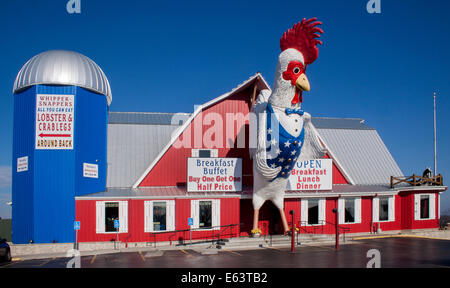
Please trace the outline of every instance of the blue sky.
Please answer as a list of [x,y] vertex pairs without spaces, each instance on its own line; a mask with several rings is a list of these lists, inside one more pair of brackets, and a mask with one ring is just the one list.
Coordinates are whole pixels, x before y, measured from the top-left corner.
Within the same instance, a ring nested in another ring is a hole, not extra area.
[[[381,0],[381,14],[370,14],[365,10],[368,0],[264,1],[166,1],[123,1],[81,0],[81,15],[71,15],[66,12],[66,0],[3,0],[0,4],[0,128],[2,134],[0,145],[0,217],[10,217],[10,208],[3,204],[11,199],[10,174],[12,146],[13,97],[12,88],[16,74],[27,60],[38,53],[52,49],[75,50],[91,58],[103,69],[110,81],[113,93],[111,111],[192,112],[194,104],[201,104],[228,91],[258,71],[272,84],[281,34],[304,17],[318,17],[323,23],[324,34],[319,59],[307,69],[313,91],[304,96],[304,109],[314,116],[364,118],[369,126],[376,128],[405,175],[420,174],[426,166],[433,167],[433,91],[438,92],[438,172],[443,173],[445,183],[450,171],[449,137],[450,114],[446,113],[450,104],[450,16],[450,1],[402,0]],[[445,192],[441,201],[443,210],[450,209],[450,192]]]

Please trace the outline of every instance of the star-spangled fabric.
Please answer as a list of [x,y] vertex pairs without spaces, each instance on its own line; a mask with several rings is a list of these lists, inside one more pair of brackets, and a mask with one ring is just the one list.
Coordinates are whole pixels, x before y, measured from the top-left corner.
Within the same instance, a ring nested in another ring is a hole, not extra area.
[[288,178],[300,154],[303,144],[305,136],[303,126],[301,127],[302,131],[298,137],[295,137],[286,131],[276,118],[274,111],[270,103],[269,102],[266,109],[267,117],[267,144],[266,149],[267,161],[267,165],[272,168],[283,167],[279,173],[272,181],[280,177]]

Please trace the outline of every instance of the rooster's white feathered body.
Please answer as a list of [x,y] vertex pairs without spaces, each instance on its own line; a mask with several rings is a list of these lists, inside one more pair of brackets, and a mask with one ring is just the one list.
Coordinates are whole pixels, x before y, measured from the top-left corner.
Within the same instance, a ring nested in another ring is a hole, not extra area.
[[314,159],[323,157],[323,150],[311,121],[311,115],[301,110],[302,92],[310,90],[309,82],[305,74],[306,66],[315,61],[318,55],[317,45],[322,43],[317,39],[323,31],[316,26],[322,24],[314,19],[304,20],[285,33],[281,40],[281,46],[282,52],[279,57],[277,66],[273,91],[265,90],[261,91],[255,104],[252,108],[257,117],[257,150],[252,150],[254,183],[253,204],[255,213],[252,233],[258,233],[258,224],[259,210],[266,200],[271,200],[280,211],[285,233],[289,230],[283,209],[284,205],[284,197],[289,175],[297,161]]

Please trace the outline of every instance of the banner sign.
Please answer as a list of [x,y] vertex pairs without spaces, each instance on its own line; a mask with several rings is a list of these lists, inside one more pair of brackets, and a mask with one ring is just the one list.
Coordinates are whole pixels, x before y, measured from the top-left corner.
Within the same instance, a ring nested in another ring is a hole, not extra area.
[[332,159],[316,159],[314,160],[298,161],[291,172],[291,174],[288,179],[287,191],[288,190],[315,191],[324,190],[332,190],[332,174],[333,168]]
[[48,95],[38,94],[36,100],[36,141],[35,150],[73,150],[74,112],[74,95]]
[[210,191],[225,192],[229,192],[242,191],[242,158],[188,158],[187,169],[187,191],[190,192]]
[[92,178],[98,178],[98,165],[96,164],[83,163],[83,177]]
[[26,157],[17,158],[17,172],[23,172],[28,171],[28,156],[24,156]]

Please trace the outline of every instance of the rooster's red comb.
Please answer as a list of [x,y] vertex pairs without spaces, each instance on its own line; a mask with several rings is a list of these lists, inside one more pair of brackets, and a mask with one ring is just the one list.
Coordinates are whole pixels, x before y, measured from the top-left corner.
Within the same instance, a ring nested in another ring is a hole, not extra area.
[[285,51],[286,49],[293,48],[297,50],[303,54],[306,66],[314,62],[318,57],[318,53],[319,53],[317,45],[321,45],[323,42],[315,38],[319,38],[324,31],[320,28],[315,26],[323,24],[319,21],[316,22],[317,18],[312,18],[307,21],[305,17],[302,21],[296,24],[290,29],[284,33],[280,41],[280,46],[282,51]]

